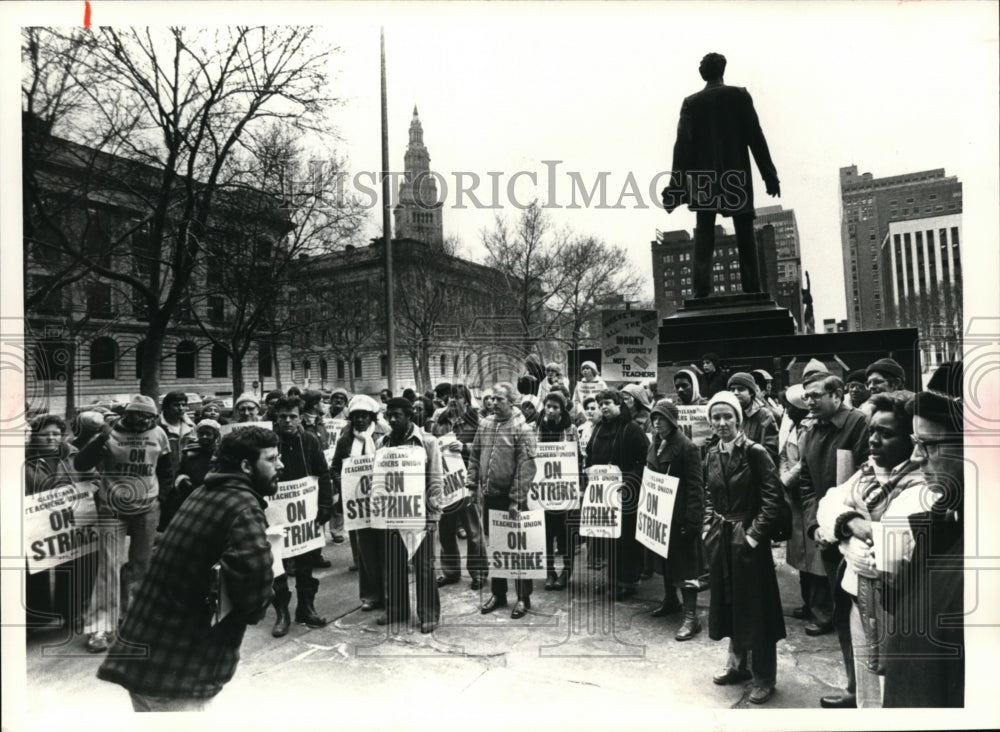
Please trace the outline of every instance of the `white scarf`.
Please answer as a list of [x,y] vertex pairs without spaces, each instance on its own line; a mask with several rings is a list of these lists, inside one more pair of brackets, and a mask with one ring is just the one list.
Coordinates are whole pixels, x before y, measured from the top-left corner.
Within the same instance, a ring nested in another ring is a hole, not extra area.
[[360,432],[356,430],[354,432],[354,441],[352,442],[350,456],[355,457],[365,455],[374,455],[375,449],[375,445],[373,440],[374,426],[374,422],[364,431]]

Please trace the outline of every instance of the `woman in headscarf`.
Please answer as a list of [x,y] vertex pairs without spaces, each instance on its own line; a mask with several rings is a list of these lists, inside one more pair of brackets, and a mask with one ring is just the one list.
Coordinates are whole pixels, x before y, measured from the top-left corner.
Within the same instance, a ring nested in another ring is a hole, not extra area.
[[[703,475],[700,450],[684,434],[678,427],[678,410],[676,404],[665,398],[654,405],[651,414],[654,433],[647,457],[646,468],[654,472],[678,478],[678,482],[670,525],[670,533],[667,559],[659,558],[656,564],[663,576],[664,599],[660,606],[652,612],[653,617],[663,617],[684,608],[683,624],[675,636],[678,641],[689,640],[702,630],[696,607],[703,561],[701,531],[704,514]],[[680,587],[684,606],[678,601],[676,591]]]
[[[386,434],[381,425],[376,422],[379,407],[375,400],[366,395],[356,395],[350,401],[348,407],[349,422],[336,444],[331,470],[336,494],[341,495],[341,476],[344,460],[350,457],[374,455],[376,441]],[[383,608],[385,604],[385,593],[382,569],[383,565],[384,539],[382,530],[369,528],[348,532],[355,565],[359,572],[359,588],[362,612]]]
[[713,678],[714,684],[723,685],[753,680],[749,701],[761,705],[773,696],[776,678],[776,642],[786,636],[778,586],[771,550],[771,533],[779,515],[779,502],[785,500],[777,470],[767,451],[760,445],[747,439],[740,429],[743,408],[732,392],[720,391],[708,403],[708,419],[718,441],[707,450],[704,462],[706,493],[706,525],[705,547],[709,557],[711,592],[709,616],[709,635],[713,640],[730,639],[727,667]]

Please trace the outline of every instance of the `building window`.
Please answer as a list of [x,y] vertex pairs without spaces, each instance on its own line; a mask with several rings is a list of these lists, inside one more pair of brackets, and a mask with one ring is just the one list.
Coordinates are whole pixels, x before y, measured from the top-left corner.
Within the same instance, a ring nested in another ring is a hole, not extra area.
[[212,378],[228,378],[229,355],[224,347],[218,344],[214,344],[211,353],[211,372]]
[[343,359],[337,359],[336,366],[336,372],[338,380],[343,380],[346,378],[345,373],[345,363]]
[[328,366],[327,362],[325,358],[320,358],[319,361],[320,377],[321,381],[325,382],[328,378]]
[[388,377],[388,356],[384,354],[380,356],[380,374],[382,378]]
[[272,375],[272,358],[270,344],[266,343],[258,343],[258,373],[261,378],[270,378]]
[[117,344],[113,339],[106,337],[99,337],[92,342],[90,350],[90,379],[115,379],[115,367],[118,356],[118,349]]
[[353,364],[354,368],[354,378],[362,378],[362,360],[360,357],[356,357]]
[[135,379],[141,379],[143,372],[142,365],[145,349],[145,341],[144,340],[137,342],[135,349]]
[[91,283],[86,287],[87,309],[87,314],[94,318],[109,319],[114,317],[114,313],[112,309],[111,290],[110,285],[103,283]]
[[196,370],[196,361],[197,347],[192,341],[182,341],[176,346],[175,365],[175,374],[176,378],[195,378]]
[[447,359],[445,354],[441,354],[440,359],[440,374],[443,376],[447,374]]
[[207,316],[210,321],[217,324],[222,323],[224,319],[224,301],[223,297],[214,295],[207,298]]

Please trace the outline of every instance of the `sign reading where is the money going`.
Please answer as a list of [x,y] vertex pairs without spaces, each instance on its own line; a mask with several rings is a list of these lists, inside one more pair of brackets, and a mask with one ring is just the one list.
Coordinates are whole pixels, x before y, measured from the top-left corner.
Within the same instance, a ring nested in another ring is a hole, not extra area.
[[655,379],[657,375],[658,315],[656,310],[637,310],[615,311],[602,311],[602,376],[606,382],[633,382],[648,379]]

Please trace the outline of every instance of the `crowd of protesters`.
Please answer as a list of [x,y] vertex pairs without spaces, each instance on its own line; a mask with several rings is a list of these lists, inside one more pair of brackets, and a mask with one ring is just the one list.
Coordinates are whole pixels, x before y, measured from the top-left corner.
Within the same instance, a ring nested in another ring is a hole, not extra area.
[[[317,569],[331,566],[318,549],[282,562],[282,574],[272,574],[262,508],[280,480],[314,476],[318,482],[317,524],[328,524],[334,544],[349,541],[362,612],[382,610],[376,624],[397,627],[411,618],[408,573],[416,575],[416,611],[421,632],[431,633],[440,621],[440,589],[462,581],[461,539],[472,590],[490,589],[479,611],[488,614],[508,605],[508,579],[490,576],[486,554],[490,511],[524,512],[539,442],[576,444],[581,482],[591,466],[615,465],[623,478],[620,538],[580,538],[579,507],[545,512],[546,591],[566,590],[584,550],[590,567],[607,573],[608,602],[626,602],[642,581],[660,573],[665,594],[653,617],[681,616],[675,639],[686,642],[703,631],[697,594],[708,590],[707,636],[728,642],[725,667],[712,680],[718,685],[751,682],[749,701],[762,705],[777,688],[777,643],[787,635],[772,549],[783,541],[788,564],[798,572],[802,603],[788,614],[810,635],[837,634],[848,686],[818,701],[824,707],[963,706],[962,625],[917,626],[915,617],[962,614],[962,573],[950,559],[961,557],[964,514],[962,364],[945,364],[919,394],[903,389],[907,377],[900,363],[885,357],[840,377],[815,358],[807,363],[800,381],[776,392],[769,372],[727,372],[724,360],[708,353],[700,363],[674,372],[672,399],[641,383],[609,388],[594,362],[584,363],[572,394],[558,364],[531,363],[516,385],[501,382],[475,396],[466,385],[443,383],[422,396],[407,388],[400,397],[296,389],[238,396],[230,413],[210,398],[192,415],[183,392],[169,392],[160,403],[139,394],[116,413],[96,408],[83,411],[69,424],[50,414],[32,421],[25,470],[26,493],[37,494],[65,484],[91,485],[103,535],[97,551],[57,570],[54,594],[46,572],[28,575],[28,613],[62,615],[82,625],[91,653],[142,642],[155,648],[148,659],[112,653],[98,674],[131,690],[135,709],[198,708],[232,677],[244,629],[275,608],[274,637],[289,633],[292,578],[297,596],[294,622],[318,629],[329,622],[316,611]],[[414,551],[399,531],[368,528],[345,533],[341,480],[344,461],[407,445],[425,455],[426,534]],[[646,470],[678,479],[666,559],[647,550],[636,539],[639,487]],[[212,566],[230,576],[239,613],[214,637],[205,601]],[[467,497],[441,511],[443,456],[459,456],[465,464]],[[514,580],[513,620],[531,611],[533,581]],[[702,407],[707,426],[699,438],[680,421],[679,408]],[[164,638],[181,620],[201,627]],[[226,434],[229,423],[256,423]],[[883,549],[890,531],[895,554]]]

